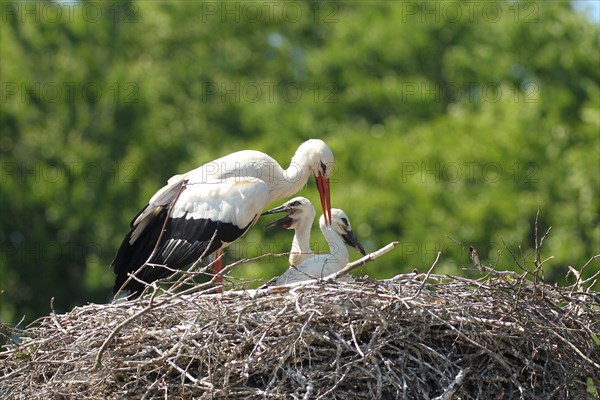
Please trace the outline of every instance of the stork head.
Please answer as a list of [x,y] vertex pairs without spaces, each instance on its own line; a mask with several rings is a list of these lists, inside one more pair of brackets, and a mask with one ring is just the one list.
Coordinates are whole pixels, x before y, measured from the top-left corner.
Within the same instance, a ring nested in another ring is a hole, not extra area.
[[311,139],[304,142],[298,149],[292,159],[292,163],[296,163],[303,167],[308,167],[316,179],[317,187],[319,192],[321,205],[326,224],[331,225],[331,219],[330,183],[329,178],[333,172],[334,162],[334,157],[332,151],[322,140],[316,139]]
[[332,211],[331,223],[329,227],[327,227],[324,216],[321,216],[319,222],[322,229],[331,229],[342,237],[345,243],[350,246],[353,247],[363,255],[366,255],[366,252],[361,244],[356,237],[352,230],[348,217],[342,210],[333,208]]
[[295,229],[304,221],[305,221],[311,224],[315,216],[315,210],[311,202],[307,199],[303,197],[297,197],[292,199],[280,206],[269,210],[261,215],[265,215],[284,212],[288,214],[285,216],[265,226],[265,228],[270,228],[274,226],[278,226],[287,229]]

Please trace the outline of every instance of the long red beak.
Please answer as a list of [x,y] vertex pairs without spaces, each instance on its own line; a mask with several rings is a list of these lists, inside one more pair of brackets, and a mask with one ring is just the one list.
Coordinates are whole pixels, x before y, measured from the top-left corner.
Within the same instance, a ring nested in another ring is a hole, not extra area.
[[331,211],[330,190],[330,186],[329,179],[324,176],[315,176],[320,198],[323,214],[325,217],[325,221],[328,226],[331,225]]

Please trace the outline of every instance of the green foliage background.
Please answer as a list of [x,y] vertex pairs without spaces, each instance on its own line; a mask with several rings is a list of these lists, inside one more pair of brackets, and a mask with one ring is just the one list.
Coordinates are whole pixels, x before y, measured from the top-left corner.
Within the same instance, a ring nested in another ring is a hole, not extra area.
[[[599,29],[567,1],[489,2],[345,2],[331,1],[211,2],[187,1],[50,3],[1,1],[1,54],[0,320],[6,322],[28,321],[48,313],[51,296],[58,312],[79,304],[109,301],[113,278],[109,265],[132,217],[169,177],[236,150],[250,148],[265,151],[285,165],[303,139],[324,138],[337,158],[332,193],[333,206],[346,210],[368,251],[399,239],[400,247],[358,273],[384,278],[415,269],[427,270],[439,250],[443,253],[437,272],[476,276],[468,258],[467,246],[475,245],[485,263],[503,268],[517,268],[509,249],[531,270],[535,211],[541,206],[540,232],[552,227],[543,249],[546,279],[564,284],[568,265],[579,267],[600,251],[600,91]],[[230,259],[288,250],[291,232],[265,232],[263,220],[229,252]],[[285,258],[270,258],[238,268],[236,277],[268,279],[287,268]],[[312,184],[300,194],[319,202]],[[598,270],[600,259],[588,265],[585,277]],[[315,248],[326,249],[315,229]]]

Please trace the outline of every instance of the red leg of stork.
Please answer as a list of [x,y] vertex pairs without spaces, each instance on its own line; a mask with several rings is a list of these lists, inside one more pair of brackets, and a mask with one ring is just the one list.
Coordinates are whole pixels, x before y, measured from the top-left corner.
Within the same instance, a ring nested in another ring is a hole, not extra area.
[[221,249],[220,249],[216,251],[215,256],[215,260],[213,264],[213,273],[216,277],[215,282],[218,286],[216,292],[220,294],[222,293],[222,289],[220,286],[223,282],[223,276],[218,274],[222,273],[221,272],[223,268],[222,261],[223,250]]

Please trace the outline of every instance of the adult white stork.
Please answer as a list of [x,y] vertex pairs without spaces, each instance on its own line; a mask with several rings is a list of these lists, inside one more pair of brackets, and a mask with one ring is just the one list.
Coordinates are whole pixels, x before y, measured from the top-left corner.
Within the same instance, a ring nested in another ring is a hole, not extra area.
[[[180,269],[224,248],[242,235],[256,222],[265,206],[274,201],[290,196],[305,186],[310,175],[315,176],[322,209],[328,224],[331,224],[331,210],[329,177],[333,169],[334,158],[331,150],[322,140],[310,139],[299,146],[288,168],[284,169],[271,157],[259,151],[247,150],[236,152],[210,162],[184,174],[173,176],[164,187],[159,190],[131,222],[130,231],[125,237],[111,265],[116,276],[113,291],[126,290],[134,297],[139,296],[147,283],[169,276],[175,270]],[[215,274],[221,269],[214,266]]]
[[[349,263],[349,253],[346,244],[355,248],[363,255],[367,254],[364,249],[352,231],[349,219],[343,211],[339,209],[331,209],[331,224],[327,224],[326,219],[324,215],[320,217],[319,223],[321,230],[327,241],[331,252],[327,254],[309,254],[307,258],[297,266],[293,266],[276,279],[276,284],[281,284],[292,283],[312,279],[318,279],[339,271]],[[266,212],[288,212],[288,215],[270,224],[285,227],[289,229],[303,224],[290,224],[290,210],[292,215],[295,213],[296,209],[293,204],[289,204],[286,208],[285,205]]]
[[315,214],[315,208],[309,200],[303,197],[295,197],[282,205],[264,212],[262,215],[266,215],[275,213],[286,212],[286,216],[265,226],[265,228],[270,228],[274,226],[278,226],[287,229],[293,229],[294,233],[289,258],[289,266],[296,267],[310,257],[313,253],[310,246],[310,233]]

